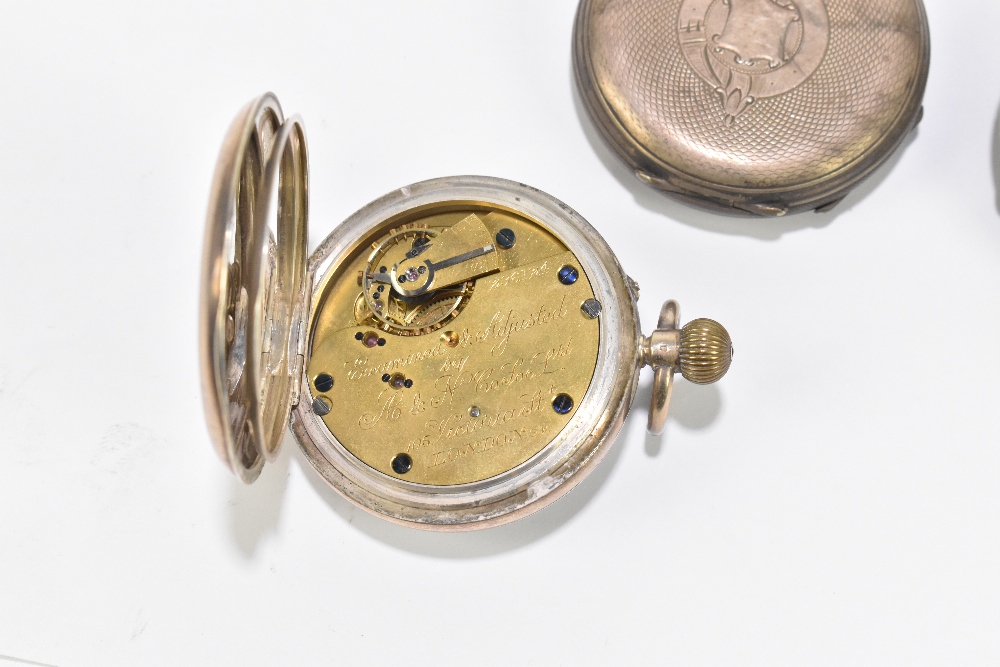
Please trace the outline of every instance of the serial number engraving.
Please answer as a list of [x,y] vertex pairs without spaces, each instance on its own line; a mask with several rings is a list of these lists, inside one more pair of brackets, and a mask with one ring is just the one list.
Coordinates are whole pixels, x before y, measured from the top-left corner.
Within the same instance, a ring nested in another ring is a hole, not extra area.
[[551,274],[551,268],[546,260],[540,266],[517,269],[501,276],[491,280],[488,286],[489,291],[500,288],[505,288],[512,284],[519,285],[540,277]]

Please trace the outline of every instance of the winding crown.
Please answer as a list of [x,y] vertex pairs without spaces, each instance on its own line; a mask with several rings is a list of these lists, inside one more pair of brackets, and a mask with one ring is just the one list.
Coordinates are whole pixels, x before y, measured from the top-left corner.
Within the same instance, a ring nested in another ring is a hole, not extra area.
[[682,374],[689,381],[696,384],[711,384],[722,378],[730,367],[733,355],[732,341],[726,329],[715,320],[700,318],[690,322],[681,329],[679,351],[679,366]]

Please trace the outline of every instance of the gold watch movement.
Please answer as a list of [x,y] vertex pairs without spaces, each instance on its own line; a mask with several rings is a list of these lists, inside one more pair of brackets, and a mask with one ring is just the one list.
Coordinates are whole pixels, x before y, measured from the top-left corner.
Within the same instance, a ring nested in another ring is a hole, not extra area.
[[555,198],[522,184],[486,177],[446,177],[401,188],[364,207],[335,229],[310,256],[307,249],[308,167],[304,128],[297,116],[286,120],[274,95],[266,94],[244,106],[228,132],[215,174],[206,231],[200,336],[206,416],[219,455],[245,483],[255,480],[266,460],[274,460],[289,422],[306,457],[324,480],[355,504],[392,521],[433,530],[468,530],[498,525],[525,516],[561,496],[583,478],[613,445],[635,393],[642,365],[656,369],[648,429],[662,432],[675,370],[696,383],[712,383],[727,373],[733,349],[725,328],[711,320],[696,320],[681,328],[676,302],[665,303],[656,330],[646,338],[640,333],[637,310],[638,286],[626,276],[606,243],[583,218]]

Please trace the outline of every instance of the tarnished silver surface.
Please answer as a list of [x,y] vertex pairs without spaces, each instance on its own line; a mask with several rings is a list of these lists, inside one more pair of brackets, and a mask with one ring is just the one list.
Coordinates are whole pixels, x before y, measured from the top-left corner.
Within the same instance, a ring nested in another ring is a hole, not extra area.
[[642,181],[694,204],[736,215],[774,215],[832,206],[884,161],[918,121],[929,62],[928,27],[920,0],[585,0],[579,6],[574,43],[574,64],[582,97],[602,134]]

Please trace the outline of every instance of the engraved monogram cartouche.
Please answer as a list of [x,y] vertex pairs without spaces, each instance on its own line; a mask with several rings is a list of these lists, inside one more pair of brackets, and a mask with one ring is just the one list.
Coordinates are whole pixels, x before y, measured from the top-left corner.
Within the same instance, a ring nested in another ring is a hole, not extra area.
[[682,51],[693,69],[701,78],[714,87],[726,112],[726,123],[730,124],[757,99],[777,96],[786,93],[805,81],[819,65],[827,48],[829,36],[828,16],[823,0],[685,0],[680,9],[679,34]]
[[431,530],[470,530],[498,525],[526,516],[559,498],[592,471],[612,445],[633,400],[642,366],[655,369],[648,427],[655,434],[664,430],[675,371],[696,384],[714,383],[729,370],[733,348],[727,331],[715,321],[699,318],[682,327],[676,302],[665,303],[653,333],[642,336],[637,318],[638,285],[628,278],[597,231],[567,205],[527,185],[486,177],[443,178],[403,187],[362,208],[329,235],[310,256],[306,252],[309,182],[304,126],[298,118],[285,119],[273,94],[248,103],[231,126],[217,166],[206,231],[200,335],[206,417],[219,457],[247,484],[256,480],[266,462],[274,460],[289,424],[307,460],[323,480],[359,507],[395,522]]

